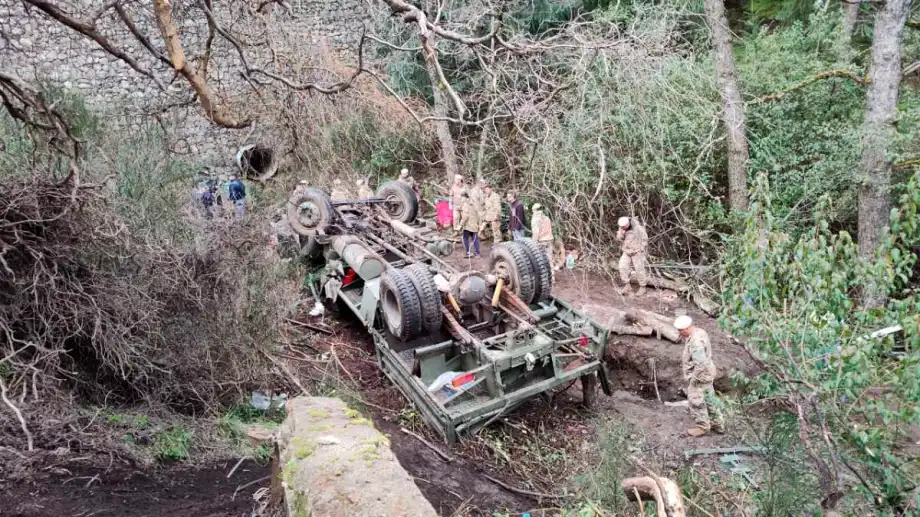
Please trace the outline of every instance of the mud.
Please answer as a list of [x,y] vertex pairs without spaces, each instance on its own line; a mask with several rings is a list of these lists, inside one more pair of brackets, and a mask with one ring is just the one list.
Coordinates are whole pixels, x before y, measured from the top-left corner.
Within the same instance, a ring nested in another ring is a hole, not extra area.
[[0,514],[4,517],[43,517],[60,516],[83,517],[185,517],[248,517],[255,506],[252,495],[258,489],[269,484],[268,480],[241,490],[233,497],[237,487],[269,475],[271,467],[259,465],[250,461],[244,462],[229,480],[226,476],[236,461],[230,461],[197,469],[178,466],[152,471],[137,470],[121,466],[111,468],[73,465],[69,463],[53,464],[34,468],[32,479],[12,481],[0,480]]

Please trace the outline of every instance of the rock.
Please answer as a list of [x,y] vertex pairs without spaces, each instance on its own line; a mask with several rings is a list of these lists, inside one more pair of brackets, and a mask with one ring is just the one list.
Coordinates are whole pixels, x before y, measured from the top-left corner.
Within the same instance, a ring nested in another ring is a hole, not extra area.
[[435,517],[437,513],[399,463],[390,448],[388,439],[373,427],[372,422],[337,399],[317,397],[296,397],[287,403],[289,414],[280,431],[281,453],[279,463],[288,515],[294,517],[309,515],[330,516],[346,515]]

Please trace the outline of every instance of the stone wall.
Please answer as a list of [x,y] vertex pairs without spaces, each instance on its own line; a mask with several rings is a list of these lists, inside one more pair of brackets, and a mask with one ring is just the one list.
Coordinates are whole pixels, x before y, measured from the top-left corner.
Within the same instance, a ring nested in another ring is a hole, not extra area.
[[[247,142],[270,138],[257,123],[254,129],[230,130],[217,127],[204,117],[187,83],[143,48],[111,10],[99,19],[97,25],[103,34],[125,50],[145,68],[152,70],[166,87],[163,91],[151,80],[101,49],[95,42],[50,19],[38,9],[26,7],[21,0],[0,0],[0,70],[26,81],[72,89],[83,95],[90,106],[104,117],[105,123],[110,127],[136,130],[154,120],[170,128],[173,150],[200,162],[215,165],[229,165],[237,148]],[[353,56],[363,25],[370,17],[370,7],[362,0],[288,0],[289,10],[273,4],[256,20],[246,18],[252,13],[242,8],[240,2],[214,3],[215,13],[223,26],[244,40],[262,42],[258,27],[268,27],[274,50],[307,56],[319,48],[332,48],[344,57]],[[251,101],[251,88],[240,75],[240,63],[235,51],[226,41],[216,38],[207,79],[225,105],[236,108]],[[203,53],[208,32],[205,18],[194,0],[173,0],[174,14],[187,58],[195,59]],[[128,5],[135,23],[158,49],[163,48],[149,2]],[[58,0],[57,4],[80,19],[87,20],[103,2],[99,0]],[[268,64],[270,53],[268,45],[252,45],[245,48],[247,60],[256,65]]]

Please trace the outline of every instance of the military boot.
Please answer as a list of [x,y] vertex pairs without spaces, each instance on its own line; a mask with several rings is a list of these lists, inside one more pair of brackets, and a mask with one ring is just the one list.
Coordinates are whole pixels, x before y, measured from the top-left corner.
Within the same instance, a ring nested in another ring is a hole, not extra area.
[[687,430],[687,434],[692,437],[700,437],[708,434],[709,430],[703,428],[698,426],[695,426]]

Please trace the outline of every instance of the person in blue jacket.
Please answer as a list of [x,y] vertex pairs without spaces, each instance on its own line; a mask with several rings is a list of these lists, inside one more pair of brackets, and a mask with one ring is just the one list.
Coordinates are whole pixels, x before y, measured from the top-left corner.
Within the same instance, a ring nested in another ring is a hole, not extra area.
[[230,175],[230,180],[228,184],[228,197],[235,207],[237,217],[243,218],[245,211],[245,207],[246,189],[244,183],[235,175]]

